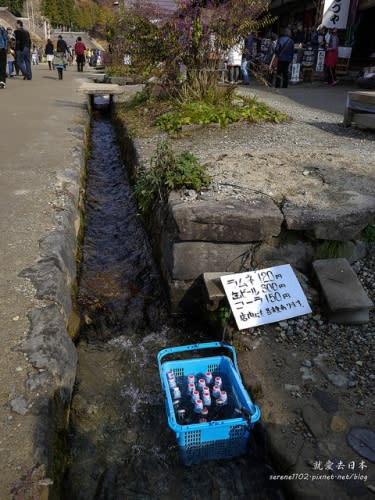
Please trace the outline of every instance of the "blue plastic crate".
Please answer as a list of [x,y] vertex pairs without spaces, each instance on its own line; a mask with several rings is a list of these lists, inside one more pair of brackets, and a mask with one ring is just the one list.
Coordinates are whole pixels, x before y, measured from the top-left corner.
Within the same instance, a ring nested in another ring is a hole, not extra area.
[[[251,400],[242,383],[237,364],[235,349],[230,345],[218,342],[198,344],[168,348],[159,352],[158,361],[162,387],[165,397],[165,403],[169,427],[175,432],[182,463],[189,465],[209,460],[228,459],[243,455],[246,451],[247,445],[253,426],[260,418],[260,410]],[[238,417],[212,421],[182,425],[176,421],[171,392],[168,382],[167,373],[170,369],[174,372],[176,379],[181,380],[189,374],[197,375],[210,371],[225,378],[227,387],[230,383],[230,392],[236,407],[243,411]],[[226,356],[215,356],[163,361],[166,356],[184,352],[201,350],[214,348],[228,349],[231,353],[233,360]]]

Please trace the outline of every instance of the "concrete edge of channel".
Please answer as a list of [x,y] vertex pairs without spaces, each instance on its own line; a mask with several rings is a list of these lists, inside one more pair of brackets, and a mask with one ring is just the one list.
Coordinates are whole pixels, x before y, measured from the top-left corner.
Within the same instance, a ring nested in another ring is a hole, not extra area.
[[[56,190],[58,198],[53,217],[54,229],[39,239],[39,254],[34,264],[20,272],[19,276],[31,281],[34,287],[38,305],[29,312],[28,317],[30,324],[28,334],[21,349],[34,370],[29,372],[25,384],[29,399],[30,412],[34,417],[33,434],[31,438],[33,449],[33,476],[37,476],[37,494],[42,498],[56,497],[66,461],[66,440],[71,399],[76,376],[77,354],[73,339],[79,328],[79,318],[74,300],[77,289],[77,275],[82,231],[83,191],[86,173],[86,156],[90,123],[90,116],[86,109],[82,108],[82,114],[72,127],[68,129],[71,135],[70,161],[56,175]],[[34,495],[34,489],[30,494]]]

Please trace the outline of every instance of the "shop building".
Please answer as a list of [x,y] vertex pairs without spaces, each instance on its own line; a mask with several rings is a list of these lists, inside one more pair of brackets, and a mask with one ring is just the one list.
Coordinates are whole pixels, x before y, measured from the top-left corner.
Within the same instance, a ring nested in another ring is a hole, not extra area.
[[375,37],[374,33],[375,19],[375,0],[271,0],[270,5],[270,12],[278,18],[272,29],[279,34],[281,29],[287,27],[292,29],[294,38],[299,42],[308,43],[314,28],[322,24],[330,28],[337,27],[341,46],[352,48],[346,53],[350,53],[350,68],[355,69],[375,64]]

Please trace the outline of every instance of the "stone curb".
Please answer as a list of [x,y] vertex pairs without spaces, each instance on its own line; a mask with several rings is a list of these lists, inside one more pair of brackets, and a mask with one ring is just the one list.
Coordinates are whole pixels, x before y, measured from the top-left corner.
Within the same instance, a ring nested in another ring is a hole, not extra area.
[[[29,411],[36,416],[36,428],[34,434],[34,467],[44,475],[51,477],[53,469],[57,475],[60,471],[55,469],[56,456],[61,452],[58,448],[59,436],[67,430],[67,420],[76,373],[77,353],[68,327],[74,313],[74,290],[77,274],[77,259],[81,226],[81,196],[82,184],[85,174],[85,158],[89,117],[87,113],[84,124],[71,129],[73,146],[70,151],[71,163],[64,171],[57,176],[56,188],[59,200],[54,213],[55,229],[39,240],[39,258],[32,266],[20,272],[19,276],[30,280],[35,288],[35,296],[40,302],[40,306],[33,309],[29,314],[30,326],[28,335],[21,348],[35,371],[29,373],[25,384],[27,391],[27,403],[24,414]],[[57,488],[60,477],[53,477],[51,481],[44,481],[43,488]],[[23,407],[20,400],[18,406],[20,412]]]

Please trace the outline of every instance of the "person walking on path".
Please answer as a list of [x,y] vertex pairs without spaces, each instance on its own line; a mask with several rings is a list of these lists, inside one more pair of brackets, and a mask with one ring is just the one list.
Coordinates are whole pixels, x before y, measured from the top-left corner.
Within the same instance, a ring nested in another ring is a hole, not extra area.
[[237,83],[239,79],[242,60],[243,42],[239,42],[234,45],[229,49],[228,54],[227,67],[228,65],[228,77],[230,83]]
[[34,44],[32,51],[32,64],[34,65],[38,65],[39,63],[39,55],[38,48]]
[[68,47],[65,41],[62,37],[63,36],[59,34],[57,43],[56,52],[54,56],[54,65],[57,70],[58,74],[58,79],[61,80],[63,79],[63,73],[64,69],[66,69],[68,61],[67,60]]
[[19,20],[16,23],[16,29],[14,32],[16,43],[16,60],[18,67],[19,67],[24,78],[24,80],[31,80],[32,76],[30,56],[31,44],[31,39],[28,31],[23,28],[23,22]]
[[47,59],[49,70],[52,70],[54,55],[54,47],[52,42],[51,39],[48,39],[45,47],[45,51],[44,51],[47,58]]
[[67,56],[69,52],[69,50],[66,42],[61,35],[58,36],[57,44],[56,48],[57,54],[62,54],[63,57],[65,61],[65,64],[64,69],[66,69],[68,61],[67,60]]
[[0,88],[6,88],[6,77],[7,61],[8,39],[8,34],[6,28],[0,25]]
[[56,52],[55,56],[54,57],[54,65],[57,70],[58,74],[58,78],[59,80],[63,80],[63,72],[66,67],[67,63],[67,61],[65,53],[61,52]]
[[85,53],[86,47],[84,43],[82,42],[82,38],[78,37],[74,47],[75,55],[76,53],[77,71],[79,72],[83,72],[83,68],[85,63]]
[[250,83],[250,76],[249,74],[251,61],[253,56],[253,46],[254,38],[251,32],[247,34],[244,43],[244,49],[241,66],[242,79],[244,84],[247,85]]
[[[14,76],[15,72],[15,41],[12,37],[8,39],[7,62],[8,72],[8,77],[10,78]],[[9,30],[8,32],[8,37],[9,35]]]
[[289,29],[285,29],[284,33],[279,39],[276,45],[275,54],[278,58],[277,70],[276,79],[276,88],[280,88],[282,79],[282,87],[287,89],[289,80],[289,66],[293,59],[294,53],[294,43],[291,37],[291,32]]
[[338,55],[338,43],[337,30],[333,28],[327,39],[326,54],[325,59],[326,79],[326,83],[333,86],[337,84],[336,75],[336,67]]

